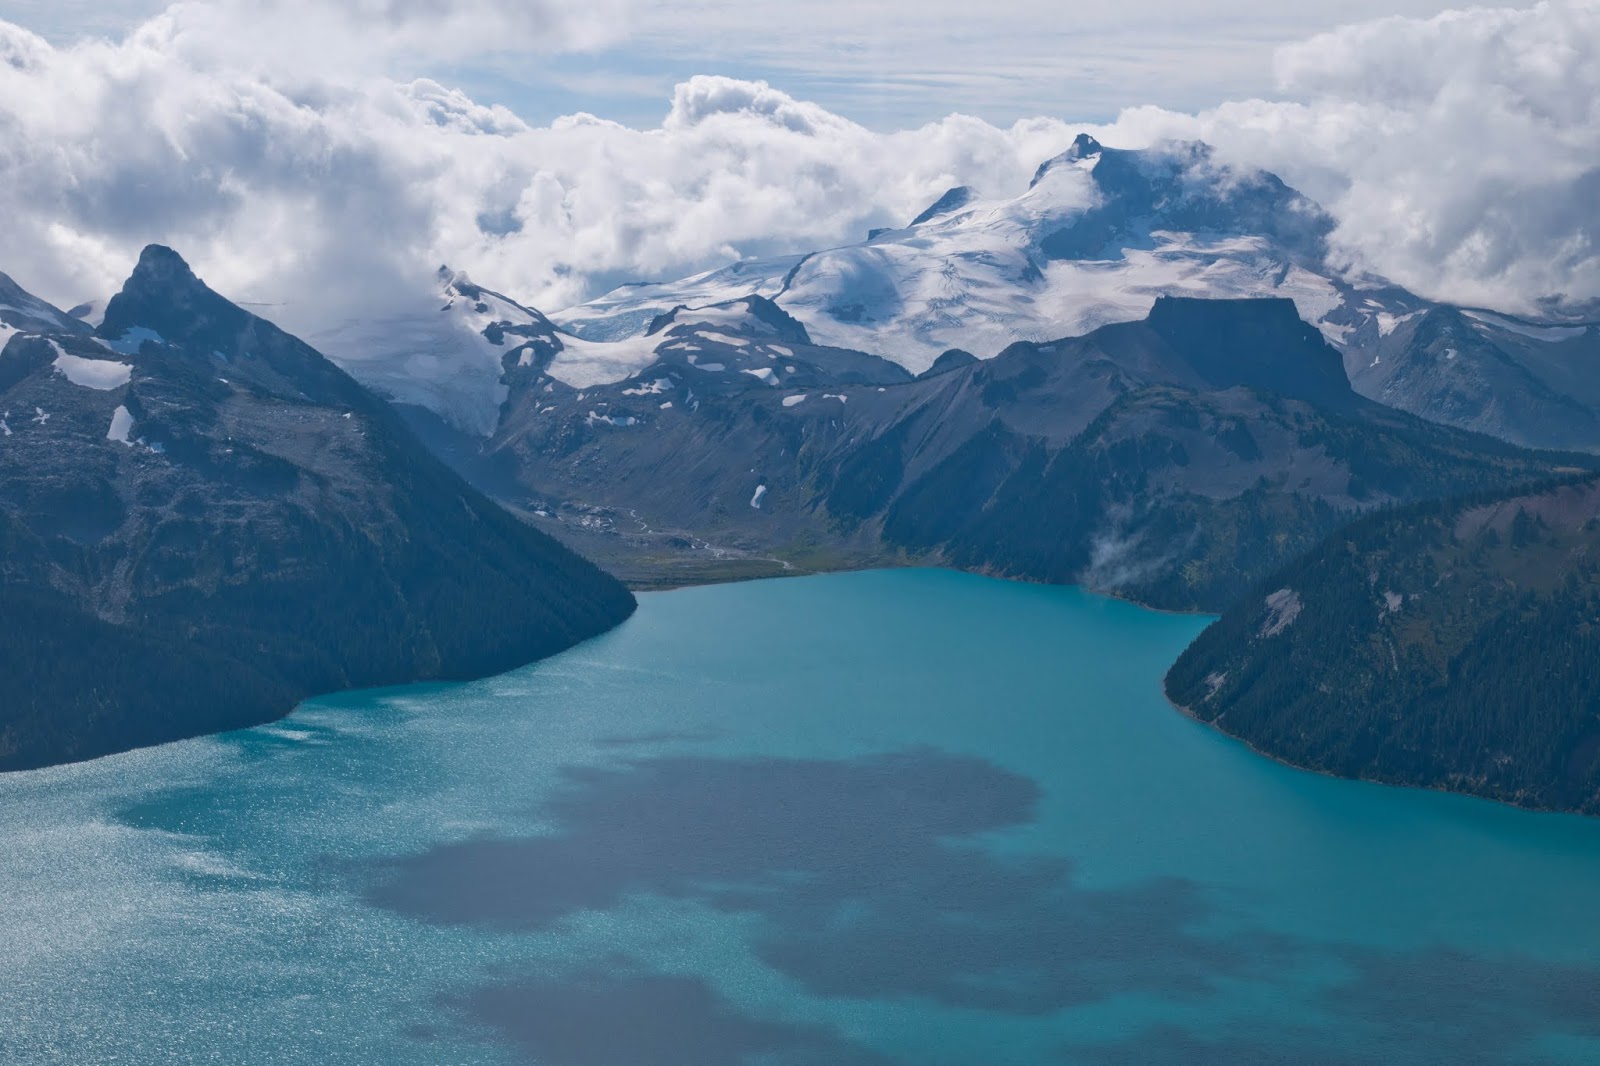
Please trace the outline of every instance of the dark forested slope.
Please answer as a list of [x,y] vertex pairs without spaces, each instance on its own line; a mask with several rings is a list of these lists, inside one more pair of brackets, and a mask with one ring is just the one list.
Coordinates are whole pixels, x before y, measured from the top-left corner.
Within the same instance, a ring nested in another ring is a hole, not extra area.
[[634,600],[615,580],[486,499],[426,451],[390,409],[305,344],[211,292],[172,251],[151,247],[109,307],[98,335],[35,300],[25,321],[15,310],[0,361],[0,698],[0,770],[67,761],[272,719],[314,692],[432,678],[465,678],[503,670],[555,652],[607,629],[630,614]]
[[1198,638],[1167,675],[1167,693],[1177,704],[1267,753],[1308,768],[1396,783],[1449,788],[1528,806],[1600,813],[1600,480],[1586,479],[1539,491],[1428,505],[1370,517],[1330,537],[1313,552],[1275,574]]

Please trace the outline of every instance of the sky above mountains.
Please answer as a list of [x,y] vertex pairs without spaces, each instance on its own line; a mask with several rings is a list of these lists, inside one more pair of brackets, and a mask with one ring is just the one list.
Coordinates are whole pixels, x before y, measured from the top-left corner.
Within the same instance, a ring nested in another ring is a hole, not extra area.
[[[1345,0],[1335,5],[1290,5],[1262,0],[1220,0],[1200,6],[1184,0],[1129,0],[1113,5],[1066,5],[1050,0],[918,0],[674,0],[605,0],[443,4],[412,0],[340,0],[314,9],[341,8],[366,24],[409,25],[418,31],[343,42],[331,54],[345,62],[351,47],[379,56],[394,77],[426,76],[460,87],[479,102],[505,104],[528,121],[543,124],[561,115],[583,110],[635,126],[655,124],[674,86],[701,72],[769,82],[878,130],[918,126],[957,110],[1001,125],[1042,114],[1105,122],[1133,103],[1194,111],[1224,100],[1274,93],[1274,49],[1345,24],[1389,15],[1432,16],[1451,6],[1444,0]],[[165,0],[0,0],[0,16],[62,45],[93,35],[120,36],[169,8]],[[295,4],[268,0],[265,5],[287,13]]]
[[1104,15],[1031,0],[897,3],[586,0],[194,0],[165,7],[139,0],[0,0],[0,213],[10,225],[0,270],[62,304],[108,295],[148,240],[178,246],[209,281],[304,331],[422,297],[439,262],[552,311],[624,281],[673,277],[742,256],[801,250],[858,239],[869,226],[903,223],[952,184],[971,184],[988,196],[1020,193],[1037,165],[1087,129],[1112,146],[1137,147],[1165,137],[1206,138],[1227,162],[1271,168],[1335,213],[1340,256],[1428,295],[1528,314],[1600,296],[1600,0],[1553,0],[1532,6],[1441,11],[1439,3],[1342,3],[1332,15],[1236,0],[1195,8],[1172,0],[1130,0]]

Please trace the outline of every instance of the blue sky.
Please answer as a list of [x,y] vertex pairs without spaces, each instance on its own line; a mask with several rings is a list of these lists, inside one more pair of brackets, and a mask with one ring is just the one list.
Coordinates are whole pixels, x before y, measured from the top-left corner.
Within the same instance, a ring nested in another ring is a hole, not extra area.
[[[453,62],[421,53],[404,57],[409,76],[424,75],[464,90],[481,102],[504,104],[535,125],[582,110],[637,127],[655,126],[665,112],[674,86],[698,73],[760,79],[874,129],[911,128],[958,111],[1002,125],[1037,114],[1089,122],[1108,121],[1125,107],[1145,104],[1192,112],[1229,100],[1278,93],[1272,55],[1277,47],[1348,23],[1388,16],[1430,16],[1449,6],[1436,0],[1356,0],[1316,5],[1283,4],[1280,0],[1131,0],[1089,4],[1040,0],[897,0],[676,0],[639,0],[621,5],[607,44],[578,51],[548,50],[540,40],[509,40],[504,50]],[[85,35],[119,35],[167,6],[159,0],[0,0],[0,15],[61,45]]]

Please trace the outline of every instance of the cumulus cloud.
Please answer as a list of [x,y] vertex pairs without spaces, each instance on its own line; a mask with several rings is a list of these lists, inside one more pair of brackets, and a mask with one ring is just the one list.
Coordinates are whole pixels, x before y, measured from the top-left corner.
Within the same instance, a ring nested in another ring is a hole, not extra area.
[[[173,244],[224,292],[270,305],[269,315],[305,333],[415,301],[441,262],[550,311],[630,280],[670,278],[744,255],[808,249],[857,238],[870,226],[904,222],[950,185],[967,184],[994,195],[1020,192],[1040,160],[1059,152],[1084,125],[1044,117],[1001,127],[958,113],[915,129],[879,133],[764,83],[702,75],[678,86],[659,125],[641,130],[580,113],[540,127],[433,81],[395,80],[414,51],[463,57],[515,48],[592,48],[618,20],[606,0],[584,5],[442,0],[199,0],[170,7],[121,39],[57,45],[0,21],[0,267],[43,296],[65,304],[111,292],[148,240]],[[1557,296],[1570,303],[1600,296],[1595,243],[1600,85],[1600,7],[1590,0],[1565,0],[1522,11],[1473,10],[1428,20],[1386,19],[1315,38],[1281,53],[1281,77],[1294,102],[1250,100],[1194,114],[1134,108],[1097,132],[1109,143],[1134,146],[1170,135],[1207,137],[1230,162],[1266,165],[1326,204],[1340,221],[1339,244],[1348,261],[1430,294],[1524,313]]]
[[1283,92],[1303,102],[1234,101],[1192,117],[1148,110],[1125,113],[1117,125],[1135,140],[1174,135],[1205,137],[1232,160],[1270,168],[1330,209],[1340,223],[1336,238],[1351,263],[1433,296],[1528,314],[1570,309],[1593,315],[1600,292],[1600,4],[1593,0],[1551,0],[1531,8],[1454,10],[1429,19],[1386,18],[1341,29],[1280,50],[1277,64]]

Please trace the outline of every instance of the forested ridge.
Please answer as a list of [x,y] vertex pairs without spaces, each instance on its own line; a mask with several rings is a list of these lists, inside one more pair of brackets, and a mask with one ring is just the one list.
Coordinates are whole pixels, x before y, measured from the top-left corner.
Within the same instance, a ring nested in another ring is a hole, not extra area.
[[1532,807],[1600,813],[1600,480],[1590,475],[1515,494],[1482,494],[1371,515],[1332,535],[1316,549],[1272,575],[1199,637],[1167,674],[1167,693],[1175,703],[1271,755],[1311,769],[1395,783],[1448,788]]

